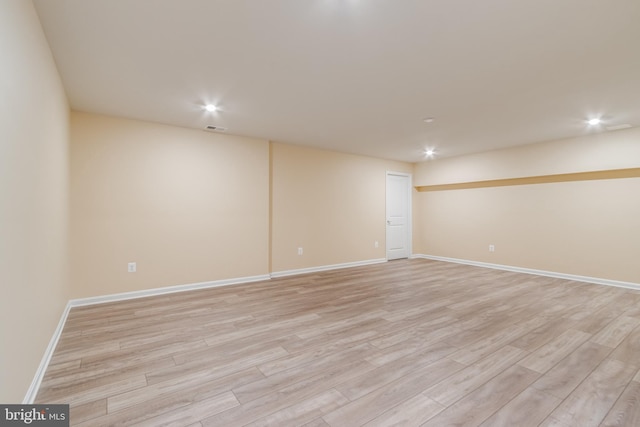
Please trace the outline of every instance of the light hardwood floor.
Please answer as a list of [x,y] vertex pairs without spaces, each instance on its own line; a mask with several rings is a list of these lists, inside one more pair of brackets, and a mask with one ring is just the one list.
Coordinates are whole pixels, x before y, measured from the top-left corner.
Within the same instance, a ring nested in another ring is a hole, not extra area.
[[90,426],[132,425],[227,426],[501,426],[640,426],[640,292],[538,276],[416,259],[183,293],[72,309],[36,400],[43,403],[71,403],[71,425]]

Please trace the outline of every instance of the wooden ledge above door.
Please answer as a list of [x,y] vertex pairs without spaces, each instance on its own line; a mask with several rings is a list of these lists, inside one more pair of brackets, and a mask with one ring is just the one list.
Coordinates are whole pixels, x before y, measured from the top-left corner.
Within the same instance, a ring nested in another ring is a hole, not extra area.
[[534,176],[491,180],[475,181],[458,183],[418,186],[415,187],[418,192],[441,191],[449,190],[470,189],[509,186],[539,184],[578,181],[630,178],[635,178],[640,177],[640,168],[630,168],[626,169],[620,169],[558,174]]

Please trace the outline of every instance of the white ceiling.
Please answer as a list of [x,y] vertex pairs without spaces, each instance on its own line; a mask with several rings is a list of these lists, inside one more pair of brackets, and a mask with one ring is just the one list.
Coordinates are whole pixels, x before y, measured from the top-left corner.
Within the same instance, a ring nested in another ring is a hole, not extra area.
[[[146,0],[34,0],[73,109],[202,129],[209,124],[228,128],[229,133],[411,162],[424,160],[424,148],[435,148],[439,156],[450,156],[596,132],[585,125],[586,118],[602,115],[606,125],[640,125],[640,0]],[[206,114],[201,105],[212,101],[221,111]],[[424,123],[423,118],[435,117],[433,124]]]

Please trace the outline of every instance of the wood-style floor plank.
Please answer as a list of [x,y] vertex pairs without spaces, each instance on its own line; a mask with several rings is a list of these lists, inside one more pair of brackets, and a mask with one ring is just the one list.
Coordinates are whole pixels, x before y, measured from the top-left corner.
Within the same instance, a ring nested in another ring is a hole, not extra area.
[[635,367],[627,365],[612,359],[605,359],[576,389],[553,411],[541,426],[553,425],[576,426],[582,426],[586,427],[599,425],[622,393],[637,371]]
[[602,423],[602,427],[629,427],[640,426],[640,383],[633,381],[631,381],[616,403]]
[[127,408],[135,408],[153,399],[155,400],[169,396],[175,396],[179,395],[181,400],[187,398],[191,401],[196,401],[217,395],[252,382],[258,381],[265,377],[254,367],[246,370],[234,373],[225,377],[215,379],[208,381],[200,377],[189,377],[182,381],[167,381],[150,385],[112,396],[107,399],[108,411],[112,414]]
[[545,373],[591,337],[591,335],[577,330],[569,329],[558,336],[519,362],[520,365],[542,374]]
[[505,370],[510,367],[528,353],[510,346],[505,346],[494,353],[471,365],[424,391],[424,394],[430,397],[435,401],[445,406],[449,406],[490,380]]
[[518,365],[514,365],[502,372],[472,392],[443,411],[422,426],[429,427],[434,427],[446,425],[467,426],[477,426],[510,401],[513,397],[527,388],[540,374]]
[[184,425],[189,425],[200,422],[199,420],[203,418],[239,405],[232,392],[226,392],[219,395],[200,401],[195,402],[157,416],[149,418],[135,424],[139,427],[154,427]]
[[376,417],[380,414],[413,397],[436,382],[460,370],[464,366],[449,359],[443,358],[433,363],[428,369],[424,369],[418,374],[409,374],[382,386],[346,404],[323,417],[328,424],[334,427],[349,425],[360,425]]
[[415,425],[421,425],[429,419],[441,412],[445,407],[434,401],[423,394],[419,394],[414,397],[403,402],[385,412],[366,424],[365,426],[370,427],[375,426],[379,427],[388,426]]
[[561,400],[549,394],[542,392],[531,387],[529,387],[522,392],[492,415],[491,417],[481,424],[481,427],[535,427],[546,418],[548,414],[558,406]]
[[42,403],[71,403],[71,426],[173,425],[178,426],[420,426],[640,426],[640,292],[572,281],[428,260],[416,259],[274,279],[267,281],[72,308],[35,401]]
[[265,427],[283,425],[303,425],[349,402],[347,398],[334,389],[331,389],[318,395],[273,413],[246,425],[252,427]]
[[591,342],[586,342],[572,353],[560,362],[533,384],[534,388],[551,394],[559,398],[563,399],[570,395],[581,382],[611,353],[611,349]]

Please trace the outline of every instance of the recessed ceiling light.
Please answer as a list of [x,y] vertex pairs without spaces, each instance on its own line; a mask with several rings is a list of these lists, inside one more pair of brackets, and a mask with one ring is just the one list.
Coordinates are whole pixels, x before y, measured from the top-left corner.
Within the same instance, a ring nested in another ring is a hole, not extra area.
[[215,112],[217,109],[218,108],[214,105],[212,104],[208,104],[204,106],[204,109],[209,112]]
[[426,118],[423,121],[426,123],[430,123],[434,122],[434,118],[430,117]]
[[593,126],[597,125],[601,123],[601,119],[599,118],[592,118],[587,121],[588,124]]
[[428,157],[433,157],[435,153],[433,149],[428,149],[425,151],[425,155]]

